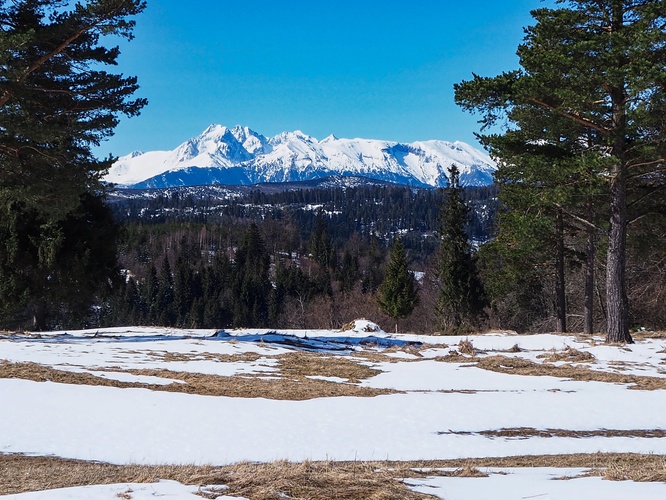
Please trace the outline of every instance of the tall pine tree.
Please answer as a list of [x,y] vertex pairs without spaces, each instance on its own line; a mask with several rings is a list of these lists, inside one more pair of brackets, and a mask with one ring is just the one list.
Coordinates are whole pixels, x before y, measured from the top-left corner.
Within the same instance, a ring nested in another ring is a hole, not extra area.
[[[105,237],[108,248],[113,248],[113,230],[99,230],[101,221],[110,220],[98,209],[82,218],[78,216],[103,200],[101,179],[113,159],[97,160],[91,149],[111,135],[120,115],[135,116],[146,103],[143,99],[130,99],[138,87],[136,78],[106,72],[102,67],[117,64],[119,49],[101,44],[103,37],[132,37],[133,17],[144,9],[145,2],[137,0],[91,0],[73,5],[59,0],[17,0],[0,4],[0,235],[0,281],[11,286],[0,286],[0,302],[6,314],[4,323],[9,326],[24,325],[22,318],[32,312],[35,328],[42,329],[47,326],[44,314],[49,303],[57,310],[75,303],[82,308],[81,297],[93,298],[96,290],[105,285],[114,270],[106,261],[106,253],[91,252],[85,239],[91,232],[97,232],[97,244]],[[98,256],[97,269],[108,270],[104,277],[95,272],[96,281],[80,279],[81,265],[71,265],[73,259],[93,269]],[[75,218],[81,231],[75,234],[68,233],[67,227]],[[70,258],[62,257],[72,251],[84,252]]]
[[[484,129],[502,120],[509,125],[505,134],[489,134],[482,137],[503,165],[505,151],[502,142],[515,131],[525,134],[524,149],[541,144],[552,145],[561,137],[562,121],[567,121],[570,132],[563,137],[578,141],[577,146],[598,168],[598,177],[604,183],[605,205],[598,212],[607,214],[606,288],[607,340],[613,342],[632,342],[629,332],[629,307],[626,285],[626,251],[628,226],[633,217],[641,217],[639,210],[663,188],[666,163],[666,54],[666,3],[654,0],[560,0],[557,4],[566,4],[565,8],[542,8],[531,12],[537,23],[526,30],[526,37],[518,49],[521,69],[490,78],[477,77],[456,86],[456,101],[467,109],[481,112]],[[518,114],[529,108],[542,117],[531,121],[531,130],[525,128]]]

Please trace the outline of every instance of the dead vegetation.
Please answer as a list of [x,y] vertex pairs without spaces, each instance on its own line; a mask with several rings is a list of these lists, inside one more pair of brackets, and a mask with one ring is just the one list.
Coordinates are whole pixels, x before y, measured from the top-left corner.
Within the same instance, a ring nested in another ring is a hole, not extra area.
[[370,378],[381,373],[381,371],[343,356],[334,356],[315,353],[291,352],[277,357],[279,369],[283,376],[300,380],[306,377],[318,376],[329,377],[334,377],[347,380],[354,383]]
[[[340,463],[336,462],[312,462],[294,463],[283,461],[268,463],[252,463],[246,462],[222,467],[204,466],[124,466],[47,457],[30,457],[18,455],[0,455],[0,494],[13,494],[31,491],[96,484],[133,483],[148,483],[163,479],[175,480],[189,485],[227,485],[223,495],[250,498],[254,500],[270,500],[286,498],[316,500],[334,498],[344,500],[370,499],[387,500],[435,498],[430,496],[412,492],[399,479],[403,477],[396,471],[371,462]],[[410,477],[418,477],[420,473],[412,472]]]
[[480,477],[488,475],[483,469],[491,467],[503,468],[524,467],[589,468],[588,475],[600,476],[609,480],[631,480],[645,482],[666,482],[666,457],[656,454],[587,454],[526,456],[474,459],[398,462],[309,462],[297,463],[282,461],[270,463],[242,463],[219,467],[211,466],[164,465],[156,466],[120,465],[45,457],[34,457],[19,455],[0,455],[0,495],[86,485],[124,483],[148,483],[163,479],[174,480],[191,485],[227,485],[224,495],[244,497],[254,500],[275,500],[283,498],[321,500],[334,498],[344,500],[371,499],[382,500],[435,498],[410,491],[403,483],[404,479],[431,476]]
[[543,438],[584,438],[599,437],[610,438],[621,437],[644,438],[662,438],[666,437],[666,430],[660,429],[605,429],[583,430],[553,429],[539,429],[528,427],[519,427],[515,428],[506,428],[491,430],[485,430],[473,432],[465,431],[453,431],[439,432],[440,435],[450,434],[459,435],[479,435],[491,438],[502,437],[518,439],[525,439],[534,437]]
[[[399,391],[362,387],[349,383],[342,383],[308,378],[303,375],[295,379],[285,378],[267,380],[256,375],[242,376],[224,376],[174,371],[163,369],[119,370],[121,372],[142,376],[150,376],[181,381],[185,383],[174,383],[165,385],[135,382],[124,382],[98,376],[92,374],[58,370],[54,368],[30,362],[16,363],[0,362],[0,378],[16,378],[41,382],[50,381],[59,383],[124,388],[142,388],[156,391],[175,392],[212,396],[221,396],[245,398],[262,398],[280,400],[304,400],[322,397],[351,396],[362,397],[372,397],[377,395],[395,393]],[[361,373],[353,371],[343,363],[333,372],[342,378],[352,378],[350,373]]]
[[476,355],[476,351],[474,347],[472,342],[468,339],[465,339],[460,341],[458,345],[459,351],[460,353],[465,355],[472,356],[472,357]]
[[666,338],[666,331],[639,330],[631,333],[632,337],[636,342],[636,340],[657,339],[662,339]]
[[206,361],[212,361],[225,363],[246,362],[255,362],[262,358],[260,354],[252,352],[245,352],[234,354],[224,354],[204,352],[197,352],[185,353],[162,351],[149,351],[144,353],[157,361],[170,362],[183,362]]
[[[666,378],[622,374],[593,370],[583,366],[567,365],[555,365],[547,363],[537,363],[523,358],[495,355],[469,360],[480,368],[501,373],[535,376],[549,376],[580,381],[593,381],[609,383],[628,384],[630,389],[649,390],[666,389]],[[447,357],[436,358],[441,361],[456,361]]]
[[584,351],[580,351],[569,346],[567,346],[563,351],[556,351],[545,354],[539,354],[536,358],[543,359],[548,362],[575,362],[592,363],[597,362],[595,358],[590,352]]

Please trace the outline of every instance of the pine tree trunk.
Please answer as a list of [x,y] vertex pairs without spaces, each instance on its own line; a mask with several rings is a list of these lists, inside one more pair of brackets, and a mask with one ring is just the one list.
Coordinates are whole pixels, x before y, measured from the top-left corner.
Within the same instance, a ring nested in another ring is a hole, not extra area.
[[557,331],[564,334],[567,330],[566,305],[565,285],[564,252],[564,230],[562,210],[558,208],[556,222],[557,253],[556,260],[556,303]]
[[[606,293],[608,314],[606,342],[633,343],[628,326],[628,301],[625,280],[626,251],[627,211],[627,122],[626,109],[628,97],[625,84],[610,87],[610,95],[612,102],[612,126],[614,130],[613,155],[618,159],[617,163],[611,172],[610,199],[610,220],[606,275],[607,289]],[[621,32],[624,25],[624,10],[620,7],[624,4],[613,2],[612,7],[611,33]],[[612,43],[616,38],[610,38]]]
[[593,333],[593,326],[595,279],[594,272],[596,253],[596,245],[595,230],[589,227],[586,255],[585,289],[584,320],[584,333],[590,335]]
[[628,326],[628,302],[625,279],[626,253],[627,199],[626,176],[626,168],[623,161],[615,169],[610,192],[611,196],[610,209],[611,214],[610,221],[606,276],[607,286],[606,294],[608,315],[606,342],[633,343]]

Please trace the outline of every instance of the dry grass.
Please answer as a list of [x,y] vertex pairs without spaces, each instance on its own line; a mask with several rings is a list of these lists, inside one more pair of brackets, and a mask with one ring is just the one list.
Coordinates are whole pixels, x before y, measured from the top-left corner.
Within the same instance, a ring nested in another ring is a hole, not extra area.
[[657,339],[662,339],[666,338],[666,331],[653,331],[645,330],[643,331],[631,332],[632,337],[634,340]]
[[160,351],[147,351],[139,354],[145,354],[158,361],[169,362],[182,362],[205,361],[212,361],[225,363],[246,362],[253,362],[262,358],[261,354],[250,352],[245,352],[231,355],[227,354],[221,354],[205,352],[180,353],[176,352]]
[[476,351],[474,347],[472,342],[468,339],[465,339],[460,341],[458,345],[459,351],[460,353],[465,355],[474,356],[476,355]]
[[552,352],[551,353],[538,355],[537,358],[544,359],[548,362],[558,362],[562,361],[571,362],[577,362],[592,363],[596,362],[595,357],[590,353],[586,351],[580,351],[569,346],[567,346],[564,350]]
[[[610,383],[628,384],[630,389],[649,390],[666,389],[666,378],[621,374],[592,370],[587,367],[566,365],[558,366],[546,363],[537,363],[521,358],[497,355],[474,359],[477,367],[495,372],[534,376],[550,376],[581,381],[594,381]],[[443,361],[456,361],[447,357],[437,359]]]
[[666,430],[660,429],[637,429],[633,430],[619,429],[600,429],[579,431],[564,429],[539,429],[528,427],[519,427],[517,428],[507,428],[491,430],[486,430],[474,432],[460,431],[449,431],[437,433],[441,435],[447,434],[464,435],[482,435],[490,438],[503,437],[521,439],[525,439],[533,437],[546,438],[580,438],[601,437],[608,438],[621,437],[644,438],[662,438],[666,437]]
[[316,353],[304,352],[291,352],[277,357],[279,369],[284,376],[301,380],[305,377],[312,376],[316,376],[335,377],[347,380],[354,383],[370,378],[381,373],[381,371],[346,357],[325,355]]
[[[350,500],[365,499],[387,500],[435,498],[430,496],[412,492],[399,480],[402,476],[380,464],[359,462],[348,463],[328,462],[312,462],[294,463],[283,461],[268,463],[241,463],[223,467],[201,466],[121,466],[101,463],[59,459],[50,457],[29,457],[17,455],[0,455],[0,494],[9,494],[75,486],[132,482],[147,483],[163,479],[175,480],[185,484],[202,485],[216,484],[229,486],[224,495],[245,497],[254,500],[271,500],[285,498],[315,500],[332,499]],[[411,477],[420,475],[414,471]]]
[[[403,479],[437,475],[463,477],[485,477],[484,468],[538,467],[579,468],[591,469],[589,474],[612,480],[624,480],[666,482],[666,457],[657,455],[625,454],[597,454],[525,456],[475,459],[399,462],[312,462],[296,463],[281,461],[270,463],[242,463],[226,466],[125,466],[48,457],[31,457],[19,455],[0,455],[0,494],[12,494],[58,488],[98,484],[109,484],[130,482],[148,483],[163,479],[175,480],[189,485],[226,485],[230,488],[224,491],[224,495],[245,497],[254,500],[276,500],[282,498],[321,500],[334,498],[342,500],[373,499],[378,500],[435,498],[412,492],[402,483]],[[442,468],[454,469],[447,471],[435,470]]]
[[262,398],[280,400],[303,400],[321,397],[351,396],[362,397],[371,397],[382,394],[396,393],[397,391],[356,386],[352,384],[317,380],[301,377],[296,380],[284,378],[276,380],[265,380],[256,376],[222,376],[156,369],[128,370],[124,372],[142,376],[153,376],[162,378],[179,380],[185,382],[163,385],[133,382],[123,382],[96,376],[88,373],[79,373],[59,370],[34,363],[18,363],[0,362],[0,378],[16,378],[41,382],[50,381],[59,383],[124,388],[143,388],[156,391],[175,392],[213,396],[221,396],[245,398]]

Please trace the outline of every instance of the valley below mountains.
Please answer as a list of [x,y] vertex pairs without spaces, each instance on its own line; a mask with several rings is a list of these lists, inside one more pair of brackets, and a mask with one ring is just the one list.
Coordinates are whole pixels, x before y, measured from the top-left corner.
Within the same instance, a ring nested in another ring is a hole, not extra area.
[[308,181],[334,177],[359,177],[418,187],[445,187],[448,183],[448,172],[454,164],[460,169],[462,186],[483,186],[492,184],[496,165],[488,155],[465,143],[434,140],[406,143],[368,139],[339,139],[332,135],[320,141],[299,131],[282,133],[268,138],[246,127],[237,126],[232,128],[220,125],[211,125],[202,134],[187,141],[171,151],[134,152],[118,159],[109,171],[104,180],[121,188],[144,189],[208,185],[227,185],[231,186]]

